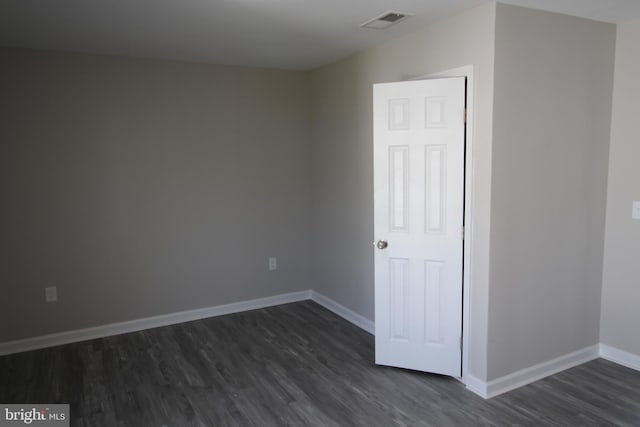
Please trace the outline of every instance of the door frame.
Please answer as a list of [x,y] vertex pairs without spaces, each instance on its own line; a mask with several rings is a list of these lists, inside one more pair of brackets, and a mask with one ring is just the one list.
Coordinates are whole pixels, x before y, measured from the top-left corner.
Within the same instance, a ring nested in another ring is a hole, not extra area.
[[464,217],[463,268],[463,272],[462,343],[462,375],[460,379],[465,385],[469,382],[468,370],[470,355],[469,345],[471,332],[470,325],[472,276],[471,272],[472,264],[471,242],[473,234],[473,216],[472,211],[473,201],[474,149],[473,141],[474,133],[474,65],[468,65],[408,79],[409,80],[418,80],[453,77],[466,77],[467,86],[466,93],[465,155],[464,178]]

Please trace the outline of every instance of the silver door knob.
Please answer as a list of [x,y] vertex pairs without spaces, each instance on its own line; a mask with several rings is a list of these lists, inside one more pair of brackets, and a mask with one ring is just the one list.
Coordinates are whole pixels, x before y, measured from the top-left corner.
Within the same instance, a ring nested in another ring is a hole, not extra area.
[[379,249],[384,249],[388,247],[388,242],[383,240],[380,240],[376,242],[376,247]]

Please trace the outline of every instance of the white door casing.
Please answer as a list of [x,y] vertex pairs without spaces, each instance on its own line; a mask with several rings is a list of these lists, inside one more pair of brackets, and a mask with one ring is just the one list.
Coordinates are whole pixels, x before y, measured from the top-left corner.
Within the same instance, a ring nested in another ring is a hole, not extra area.
[[465,77],[449,78],[378,84],[374,85],[374,207],[375,239],[389,244],[385,249],[375,248],[375,311],[376,363],[380,364],[461,377],[461,363],[463,252],[465,116]]

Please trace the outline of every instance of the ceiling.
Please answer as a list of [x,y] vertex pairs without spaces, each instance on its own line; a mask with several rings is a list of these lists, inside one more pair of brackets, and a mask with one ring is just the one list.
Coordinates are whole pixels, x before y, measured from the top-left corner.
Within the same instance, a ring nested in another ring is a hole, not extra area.
[[[430,23],[483,3],[488,0],[0,0],[0,46],[33,48],[202,62],[291,69],[313,69],[368,47],[416,30]],[[507,3],[570,14],[608,22],[620,22],[631,19],[640,19],[640,0],[503,0]],[[415,16],[385,30],[363,29],[360,24],[390,10],[411,13]]]

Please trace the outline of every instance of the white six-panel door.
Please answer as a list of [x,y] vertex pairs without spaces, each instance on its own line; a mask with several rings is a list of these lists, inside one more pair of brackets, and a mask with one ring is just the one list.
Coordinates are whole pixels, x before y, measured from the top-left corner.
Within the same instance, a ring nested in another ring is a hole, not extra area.
[[465,77],[453,78],[378,84],[374,85],[374,165],[375,265],[375,356],[377,364],[393,366],[461,377],[462,294],[463,276],[463,231],[465,115]]

